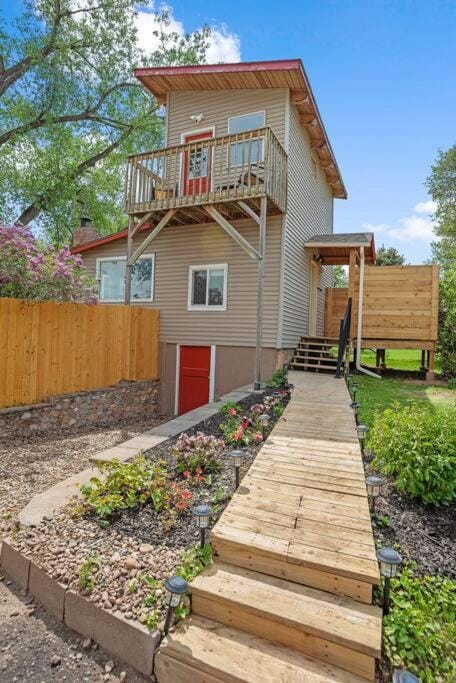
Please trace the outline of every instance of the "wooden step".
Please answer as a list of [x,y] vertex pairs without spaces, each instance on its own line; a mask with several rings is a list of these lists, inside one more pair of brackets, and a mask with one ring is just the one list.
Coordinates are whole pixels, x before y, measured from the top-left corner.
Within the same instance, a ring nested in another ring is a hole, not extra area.
[[337,552],[324,550],[308,545],[288,541],[277,537],[230,526],[219,526],[210,534],[214,555],[219,561],[291,581],[337,595],[348,597],[366,604],[372,604],[372,585],[379,582],[374,563],[369,560],[360,561],[354,557],[345,562]]
[[323,349],[328,349],[336,347],[337,345],[330,342],[325,343],[323,342],[304,342],[302,341],[298,343],[298,347],[309,347],[307,346],[314,347],[320,347]]
[[334,342],[338,343],[339,339],[338,337],[318,336],[302,336],[301,339],[303,341],[327,342]]
[[295,352],[300,353],[307,353],[313,355],[319,354],[319,355],[327,357],[331,357],[336,358],[336,356],[332,354],[330,354],[326,351],[325,350],[320,348],[316,349],[312,348],[300,348],[298,347]]
[[316,355],[312,354],[305,350],[297,349],[292,360],[312,362],[315,363],[323,363],[337,365],[337,358],[332,356],[324,355]]
[[198,616],[193,616],[188,620],[180,623],[174,631],[167,636],[155,658],[155,675],[159,683],[334,683],[364,683],[364,679],[327,663],[322,662],[289,648],[271,642],[261,638]]
[[308,362],[306,363],[302,362],[298,362],[294,360],[293,359],[290,363],[290,367],[295,368],[310,368],[328,370],[333,370],[335,369],[333,365],[322,364],[320,365],[313,363]]
[[215,563],[192,581],[191,588],[193,613],[281,644],[370,680],[375,678],[375,658],[381,655],[381,610],[373,605],[362,605],[348,598],[342,598],[292,582],[223,563]]

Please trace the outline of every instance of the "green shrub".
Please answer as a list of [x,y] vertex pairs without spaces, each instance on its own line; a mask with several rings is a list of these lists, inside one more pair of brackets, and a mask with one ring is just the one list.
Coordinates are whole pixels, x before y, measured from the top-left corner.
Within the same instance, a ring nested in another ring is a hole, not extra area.
[[95,585],[94,574],[97,573],[101,566],[101,560],[97,555],[89,557],[80,565],[78,575],[78,588],[82,591],[92,592]]
[[440,504],[450,504],[455,497],[456,493],[456,411],[454,407],[436,410],[429,406],[413,403],[402,407],[395,402],[392,407],[376,415],[370,437],[369,444],[377,455],[372,464],[386,474],[393,476],[398,490],[416,497],[425,503]]
[[287,383],[287,370],[285,367],[279,369],[275,371],[270,379],[266,384],[266,388],[271,389],[277,389],[283,386]]
[[391,610],[389,615],[384,618],[384,628],[383,633],[385,652],[393,667],[405,667],[417,675],[423,683],[453,683],[456,679],[456,661],[454,657],[456,633],[456,582],[440,576],[415,577],[409,567],[392,581],[391,594]]
[[132,509],[150,502],[157,512],[163,512],[170,522],[180,513],[186,511],[190,502],[191,494],[176,483],[170,480],[164,462],[153,463],[140,456],[131,462],[123,463],[115,460],[100,467],[100,471],[107,475],[103,478],[93,477],[88,485],[81,486],[81,491],[90,510],[102,519],[109,518],[114,514],[128,508]]
[[456,264],[452,265],[443,269],[442,276],[440,283],[440,303],[439,320],[438,349],[440,353],[442,373],[447,378],[451,377],[456,378]]

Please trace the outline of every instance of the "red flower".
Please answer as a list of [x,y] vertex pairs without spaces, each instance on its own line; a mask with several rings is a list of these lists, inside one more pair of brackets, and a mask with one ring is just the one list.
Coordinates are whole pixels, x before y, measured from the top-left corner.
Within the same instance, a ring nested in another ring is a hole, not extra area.
[[187,479],[188,477],[189,479],[190,474],[191,473],[187,470],[186,469],[183,473],[183,477]]

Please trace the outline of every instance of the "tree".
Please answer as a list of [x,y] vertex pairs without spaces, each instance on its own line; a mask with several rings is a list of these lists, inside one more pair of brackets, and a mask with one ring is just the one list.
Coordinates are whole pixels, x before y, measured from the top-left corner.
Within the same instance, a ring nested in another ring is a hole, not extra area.
[[433,200],[436,204],[434,233],[438,239],[432,245],[434,258],[442,267],[451,266],[456,258],[456,144],[445,152],[440,149],[435,163],[431,168],[431,173],[426,182],[427,188]]
[[42,300],[50,299],[57,300],[83,301],[87,303],[96,303],[96,282],[88,273],[80,256],[73,256],[67,246],[57,250],[41,243],[34,238],[29,228],[17,226],[0,226],[0,297],[11,297]]
[[163,140],[163,118],[158,104],[134,77],[133,70],[138,65],[186,64],[204,61],[209,31],[205,29],[183,37],[171,31],[168,13],[164,11],[157,15],[156,29],[150,37],[156,48],[147,55],[137,47],[136,17],[138,9],[147,7],[148,0],[26,0],[26,10],[15,25],[0,34],[0,212],[4,221],[35,225],[57,245],[67,242],[81,215],[91,215],[103,233],[125,225],[122,209],[123,180],[122,165],[127,154],[159,146]]
[[376,265],[379,266],[402,265],[405,263],[405,257],[401,254],[393,247],[386,247],[382,243],[382,246],[377,250],[376,255]]
[[442,374],[447,377],[456,377],[456,371],[456,144],[445,152],[440,150],[426,183],[429,193],[436,204],[434,233],[438,239],[432,244],[434,258],[440,265],[440,302],[438,347],[441,357]]
[[334,266],[333,271],[334,287],[339,288],[344,288],[348,286],[348,280],[347,271],[341,266]]

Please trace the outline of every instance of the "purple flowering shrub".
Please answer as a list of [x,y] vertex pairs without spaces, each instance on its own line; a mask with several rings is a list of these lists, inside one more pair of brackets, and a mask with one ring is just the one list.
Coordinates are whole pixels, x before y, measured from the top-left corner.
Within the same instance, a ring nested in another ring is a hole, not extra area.
[[11,297],[27,299],[83,302],[92,304],[97,302],[96,283],[85,268],[81,257],[72,255],[67,245],[58,251],[52,247],[41,244],[34,237],[29,228],[18,226],[0,226],[0,297]]
[[219,457],[221,452],[225,447],[224,441],[211,435],[206,435],[199,431],[196,435],[190,436],[184,433],[179,438],[172,451],[172,455],[176,458],[178,470],[185,478],[195,476],[200,477],[211,472],[217,471],[220,467]]

